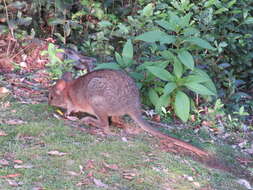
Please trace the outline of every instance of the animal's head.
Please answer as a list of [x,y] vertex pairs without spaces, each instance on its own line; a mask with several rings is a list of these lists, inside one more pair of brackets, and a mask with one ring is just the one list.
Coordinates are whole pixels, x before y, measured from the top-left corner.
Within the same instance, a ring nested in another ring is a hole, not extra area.
[[72,74],[69,72],[68,72],[64,74],[61,79],[58,80],[55,85],[50,88],[49,91],[48,101],[49,105],[55,106],[67,109],[67,103],[69,102],[67,94],[69,84],[72,79]]

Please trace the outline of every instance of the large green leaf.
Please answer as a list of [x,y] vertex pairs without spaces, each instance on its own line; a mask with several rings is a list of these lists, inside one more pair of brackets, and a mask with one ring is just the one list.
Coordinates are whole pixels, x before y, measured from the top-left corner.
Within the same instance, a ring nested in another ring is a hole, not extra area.
[[165,35],[159,40],[161,44],[171,44],[175,42],[176,41],[176,37],[171,35],[166,35],[168,34]]
[[192,74],[184,78],[187,84],[188,83],[201,83],[206,82],[211,80],[208,79],[203,77],[203,76],[195,74]]
[[133,44],[132,46],[131,40],[127,40],[126,44],[124,45],[122,53],[122,57],[124,61],[125,64],[128,64],[132,62],[133,54]]
[[202,39],[197,37],[189,37],[191,38],[187,38],[185,41],[189,42],[200,47],[211,50],[215,50],[215,49],[214,47],[210,45],[210,43],[205,40]]
[[121,56],[118,52],[115,52],[115,56],[116,60],[119,65],[123,66],[124,64],[123,58]]
[[202,84],[191,82],[193,83],[185,83],[184,85],[189,89],[193,91],[198,94],[203,95],[216,95],[216,94],[203,85]]
[[176,32],[174,27],[172,26],[174,25],[172,25],[168,22],[164,20],[158,20],[160,21],[155,21],[157,24],[167,30],[175,31]]
[[102,64],[98,64],[95,68],[95,70],[104,69],[109,69],[120,70],[120,66],[118,64],[114,63],[100,63]]
[[217,90],[215,86],[215,85],[212,80],[210,80],[203,83],[203,84],[216,95],[217,95]]
[[193,72],[196,76],[197,75],[205,79],[206,80],[211,80],[211,79],[208,74],[204,71],[200,69],[196,68],[196,70],[195,68]]
[[189,98],[184,92],[180,91],[179,90],[176,94],[175,98],[175,102],[174,107],[176,115],[184,122],[186,122],[188,120],[190,111],[190,102]]
[[161,108],[164,107],[165,108],[169,105],[170,101],[170,96],[165,94],[161,95],[163,96],[160,96],[155,106],[156,111],[159,111],[157,112],[161,111]]
[[150,72],[157,77],[163,80],[168,81],[172,81],[174,79],[173,75],[166,70],[162,68],[153,66],[149,66],[147,67],[146,67],[149,71]]
[[171,51],[167,50],[163,51],[162,50],[161,55],[162,57],[171,61],[173,61],[175,57],[175,56]]
[[176,83],[172,82],[167,83],[164,87],[164,93],[165,95],[169,95],[172,91],[176,89],[177,87]]
[[133,57],[133,46],[131,40],[130,39],[128,40],[127,41],[123,48],[122,55],[123,59],[125,57],[129,59],[132,59]]
[[166,33],[159,30],[155,30],[153,31],[149,31],[142,34],[136,37],[135,40],[141,40],[143,41],[152,43],[153,42],[159,42],[168,44],[173,43],[176,41],[176,37],[171,35],[166,34]]
[[150,88],[148,92],[148,95],[151,102],[155,107],[159,99],[159,97],[156,91],[152,88]]
[[168,66],[169,62],[167,61],[153,61],[155,62],[149,61],[147,61],[143,63],[138,66],[137,65],[136,71],[141,71],[145,69],[146,69],[147,66],[155,66],[161,68],[166,68]]
[[141,13],[142,17],[143,16],[149,17],[153,15],[153,11],[155,7],[153,3],[150,3],[144,7]]
[[178,54],[178,57],[183,64],[188,68],[192,70],[194,69],[194,61],[192,55],[186,50],[182,50],[184,51],[180,51]]
[[173,66],[174,70],[173,68],[173,73],[178,77],[176,78],[181,78],[181,77],[183,73],[183,66],[179,60],[175,57],[174,56],[174,61]]
[[253,24],[253,17],[249,17],[242,23],[245,24]]
[[135,38],[137,40],[141,40],[147,42],[156,42],[160,40],[162,36],[166,35],[167,34],[159,30],[155,30],[153,31],[149,31],[144,33],[140,35]]

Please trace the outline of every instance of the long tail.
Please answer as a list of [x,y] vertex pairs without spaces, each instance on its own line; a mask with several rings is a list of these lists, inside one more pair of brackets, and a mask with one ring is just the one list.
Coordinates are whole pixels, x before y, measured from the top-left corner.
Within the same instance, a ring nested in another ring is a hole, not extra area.
[[176,138],[166,135],[155,129],[146,121],[143,119],[142,118],[141,114],[137,112],[138,113],[135,113],[129,114],[135,122],[140,125],[141,128],[147,132],[148,132],[153,135],[163,139],[166,139],[173,142],[174,144],[178,146],[186,149],[189,150],[202,157],[205,156],[209,156],[208,153],[190,144]]

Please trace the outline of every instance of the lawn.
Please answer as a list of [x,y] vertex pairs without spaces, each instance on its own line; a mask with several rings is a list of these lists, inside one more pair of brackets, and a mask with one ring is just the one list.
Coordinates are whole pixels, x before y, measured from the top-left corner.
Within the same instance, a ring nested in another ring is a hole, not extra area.
[[87,126],[82,126],[76,121],[69,121],[55,117],[55,111],[45,103],[28,104],[20,102],[10,97],[1,100],[0,119],[0,190],[14,189],[25,190],[54,190],[67,189],[65,190],[79,189],[96,190],[94,189],[137,190],[147,190],[151,189],[168,190],[194,190],[198,189],[203,190],[232,190],[230,189],[243,190],[247,188],[235,182],[241,178],[248,179],[241,170],[245,167],[240,165],[235,162],[235,156],[243,156],[227,145],[216,142],[208,141],[207,134],[197,135],[188,131],[176,130],[171,131],[163,130],[165,132],[177,137],[190,140],[192,144],[198,146],[218,155],[226,163],[226,167],[236,168],[238,175],[234,172],[230,173],[219,169],[215,169],[207,166],[186,156],[170,153],[163,150],[159,144],[159,141],[153,137],[143,132],[136,135],[128,135],[123,133],[121,129],[113,128],[117,135],[111,136],[105,136],[97,134],[90,134]]

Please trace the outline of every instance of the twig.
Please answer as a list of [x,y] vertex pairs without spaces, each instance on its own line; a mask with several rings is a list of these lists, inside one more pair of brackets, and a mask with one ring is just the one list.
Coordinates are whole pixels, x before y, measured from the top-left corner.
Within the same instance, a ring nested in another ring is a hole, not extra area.
[[160,123],[153,121],[148,120],[149,123],[162,127],[164,127],[168,129],[174,129],[176,128],[172,126],[167,124],[161,123]]

